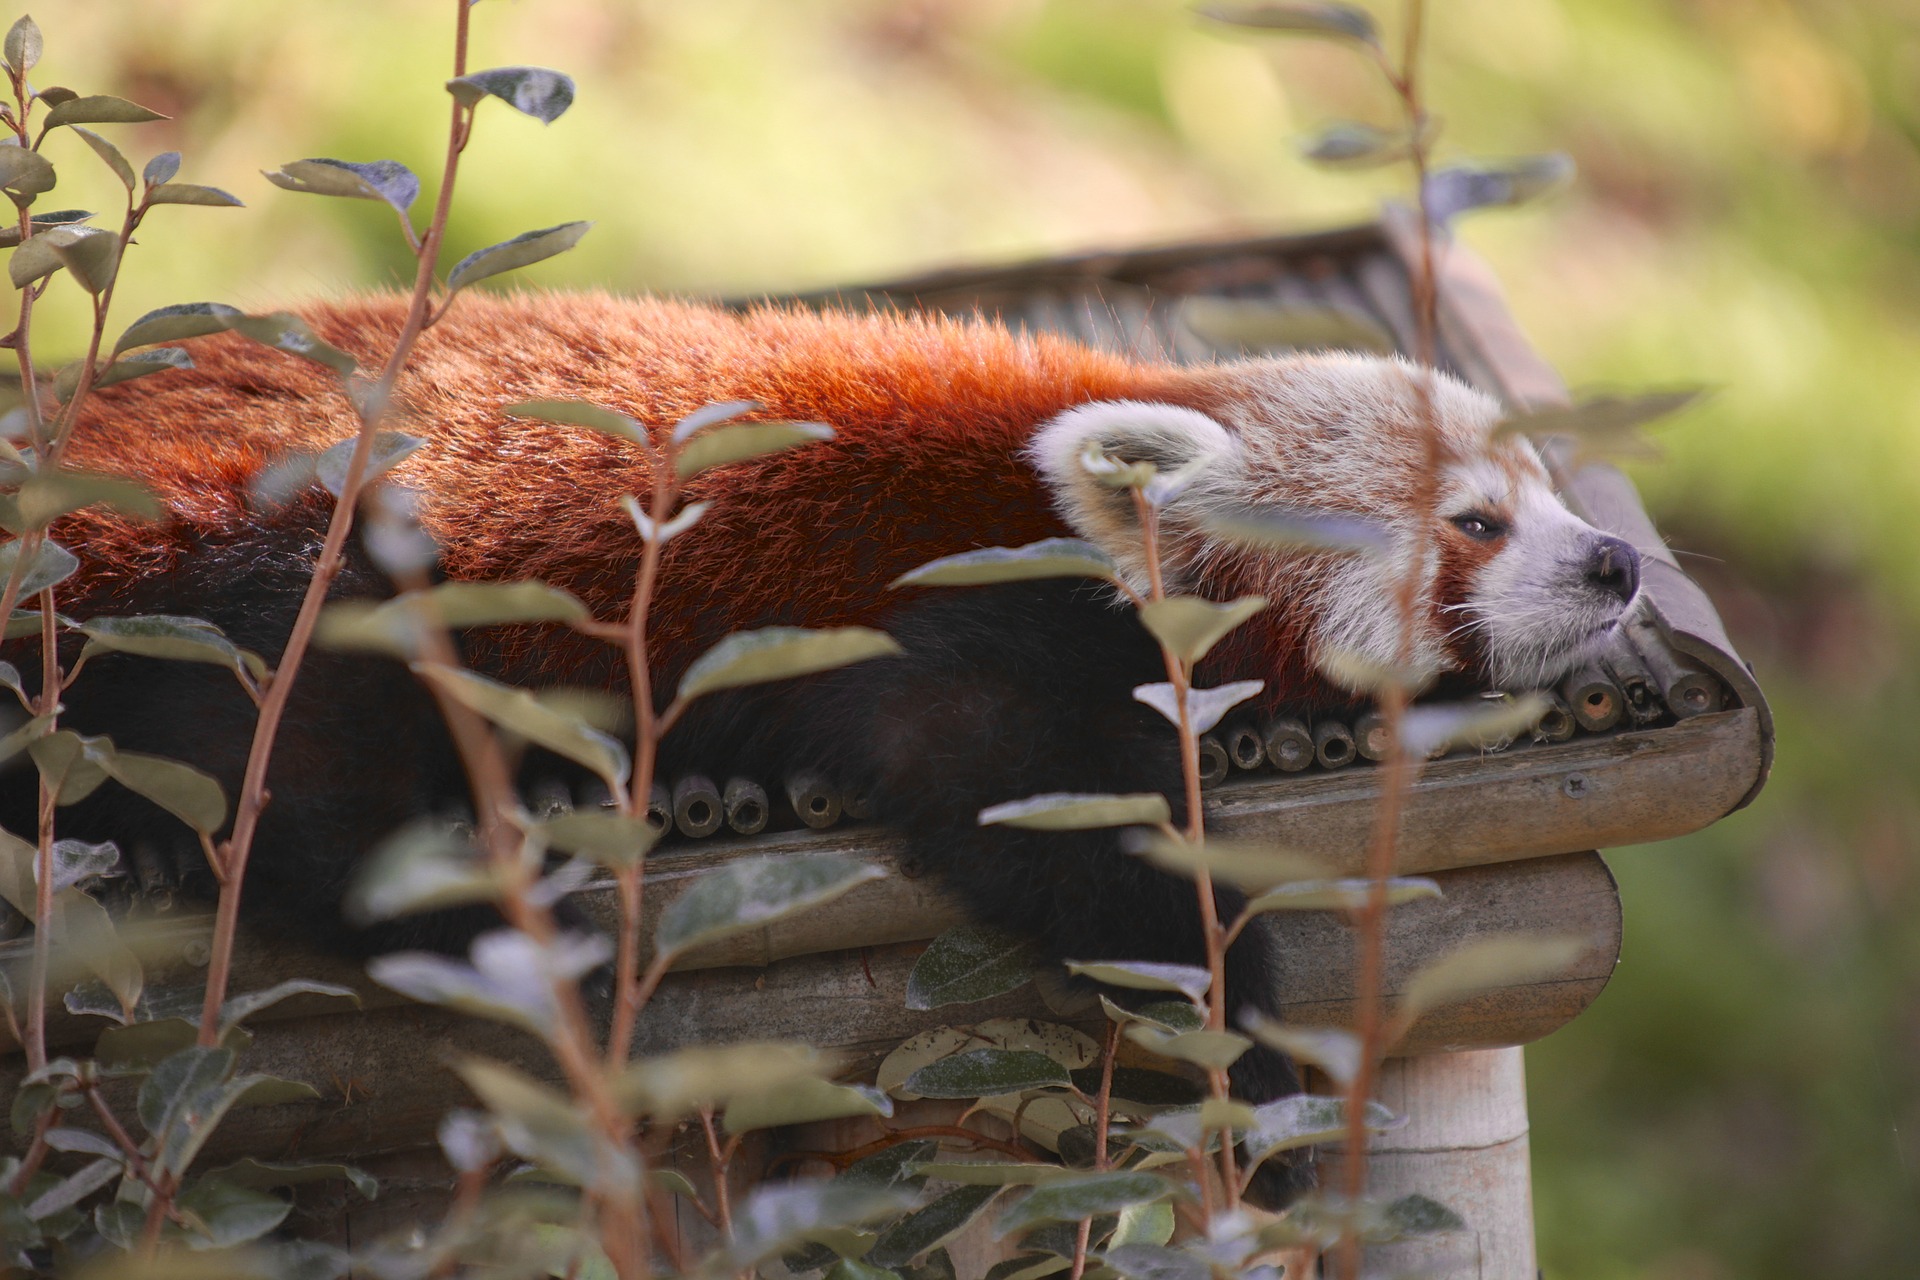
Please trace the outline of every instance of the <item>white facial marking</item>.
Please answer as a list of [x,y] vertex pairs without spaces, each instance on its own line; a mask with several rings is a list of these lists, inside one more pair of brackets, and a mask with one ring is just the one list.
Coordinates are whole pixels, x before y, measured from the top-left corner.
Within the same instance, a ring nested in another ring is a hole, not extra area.
[[[1488,438],[1502,411],[1494,400],[1444,375],[1426,374],[1404,361],[1355,356],[1319,356],[1245,362],[1194,371],[1214,416],[1170,404],[1129,401],[1096,402],[1065,411],[1037,429],[1027,451],[1068,525],[1112,556],[1131,585],[1143,589],[1147,572],[1131,495],[1102,486],[1080,461],[1088,443],[1122,459],[1152,461],[1163,473],[1202,462],[1193,482],[1164,508],[1163,560],[1170,588],[1215,595],[1215,562],[1234,553],[1200,530],[1195,514],[1271,504],[1367,518],[1381,524],[1399,550],[1388,558],[1309,551],[1269,555],[1252,567],[1256,581],[1235,588],[1260,590],[1282,610],[1310,616],[1312,661],[1341,651],[1380,666],[1398,665],[1400,646],[1394,603],[1404,568],[1419,547],[1421,600],[1412,647],[1412,675],[1423,679],[1463,665],[1473,639],[1495,684],[1516,689],[1550,683],[1592,657],[1631,605],[1595,582],[1589,570],[1605,535],[1571,513],[1554,493],[1536,454],[1523,440]],[[1443,562],[1469,534],[1421,527],[1412,501],[1426,456],[1422,423],[1430,412],[1450,461],[1440,479],[1438,515],[1443,522],[1475,512],[1494,518],[1462,598],[1436,626],[1432,601],[1441,582],[1458,581]]]

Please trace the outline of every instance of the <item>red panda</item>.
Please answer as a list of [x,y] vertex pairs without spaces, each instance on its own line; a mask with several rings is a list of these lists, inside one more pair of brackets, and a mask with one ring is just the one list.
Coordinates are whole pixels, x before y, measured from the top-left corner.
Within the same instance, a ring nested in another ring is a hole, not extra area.
[[[1419,529],[1411,498],[1426,457],[1410,368],[1377,358],[1321,356],[1190,367],[1135,361],[982,323],[762,309],[741,315],[694,305],[585,295],[466,299],[424,339],[399,387],[396,425],[429,443],[398,469],[453,580],[541,579],[575,593],[603,619],[624,618],[641,546],[618,499],[650,489],[642,451],[614,438],[504,415],[501,406],[530,399],[584,399],[660,426],[713,401],[755,400],[759,417],[826,421],[832,440],[697,475],[686,494],[712,508],[667,548],[651,629],[663,684],[726,632],[772,624],[877,624],[893,633],[904,654],[713,701],[670,736],[662,757],[671,769],[778,777],[796,765],[819,767],[860,791],[979,918],[1036,936],[1058,957],[1196,960],[1201,952],[1192,887],[1119,852],[1115,832],[1045,833],[976,825],[981,807],[1046,791],[1162,791],[1180,808],[1176,746],[1168,725],[1130,696],[1133,686],[1164,678],[1155,646],[1110,589],[1071,579],[956,591],[889,591],[895,576],[942,555],[1063,535],[1090,539],[1144,586],[1133,505],[1083,468],[1084,447],[1197,474],[1165,513],[1164,559],[1173,588],[1223,599],[1258,591],[1274,601],[1210,657],[1201,683],[1264,679],[1268,707],[1351,704],[1322,666],[1335,650],[1392,661],[1394,558],[1250,554],[1207,533],[1208,514],[1267,503],[1366,517],[1388,532],[1403,557],[1428,547],[1414,653],[1420,671],[1530,686],[1574,667],[1616,625],[1637,588],[1634,551],[1567,512],[1525,441],[1493,436],[1497,405],[1449,377],[1431,380],[1431,408],[1447,446],[1434,525]],[[73,464],[137,477],[161,495],[169,518],[142,525],[97,508],[67,518],[55,533],[86,565],[60,597],[64,612],[205,616],[271,660],[282,645],[332,502],[317,488],[280,507],[263,506],[250,487],[279,458],[345,439],[354,421],[324,370],[230,336],[193,343],[194,369],[101,390],[74,437]],[[464,787],[432,707],[399,665],[318,652],[301,676],[276,761],[248,891],[341,945],[375,950],[400,939],[391,929],[356,938],[333,922],[355,856],[410,816],[460,798]],[[95,660],[71,692],[66,723],[131,748],[191,759],[236,790],[253,708],[215,669],[114,655]],[[622,685],[614,650],[571,632],[518,629],[465,636],[468,660],[514,683]],[[383,296],[317,306],[302,313],[322,338],[366,359],[382,355],[401,324],[402,302]],[[171,819],[110,787],[62,818],[63,834],[165,841]],[[1270,1009],[1272,962],[1250,930],[1229,957],[1230,1000]],[[1241,1092],[1257,1102],[1297,1087],[1284,1059],[1252,1053],[1235,1070]],[[385,580],[357,554],[335,594],[384,595]],[[474,912],[437,922],[436,944],[455,947],[490,923]]]

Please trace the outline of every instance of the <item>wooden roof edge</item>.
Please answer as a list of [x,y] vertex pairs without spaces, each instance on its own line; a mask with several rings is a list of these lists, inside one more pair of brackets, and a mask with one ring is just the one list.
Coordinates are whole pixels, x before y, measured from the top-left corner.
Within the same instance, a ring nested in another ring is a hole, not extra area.
[[724,298],[725,305],[738,307],[763,302],[796,303],[816,307],[847,298],[906,297],[1002,287],[1030,288],[1042,281],[1110,280],[1138,284],[1157,274],[1238,255],[1302,257],[1344,254],[1388,247],[1381,222],[1369,221],[1320,229],[1214,240],[1186,241],[1119,250],[1087,250],[1061,255],[1042,255],[994,265],[952,267],[854,285],[832,285],[803,291],[768,291]]
[[[1590,463],[1571,470],[1568,453],[1549,449],[1546,458],[1566,498],[1592,523],[1633,543],[1643,554],[1643,603],[1667,643],[1678,653],[1706,667],[1756,712],[1759,735],[1757,768],[1751,784],[1729,812],[1748,806],[1766,784],[1774,756],[1775,729],[1771,710],[1748,664],[1739,656],[1708,596],[1684,571],[1649,517],[1631,480],[1610,464]],[[1562,378],[1525,338],[1506,303],[1505,293],[1488,264],[1465,245],[1450,237],[1439,242],[1441,326],[1450,349],[1489,378],[1490,388],[1509,404],[1527,409],[1566,405],[1571,397]],[[1381,227],[1403,262],[1413,263],[1420,254],[1417,212],[1391,203],[1383,209]]]

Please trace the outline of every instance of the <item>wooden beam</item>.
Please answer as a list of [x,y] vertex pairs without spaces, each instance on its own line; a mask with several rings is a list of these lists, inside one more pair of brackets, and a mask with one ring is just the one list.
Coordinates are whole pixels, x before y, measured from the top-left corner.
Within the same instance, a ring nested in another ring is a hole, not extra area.
[[[209,1159],[244,1151],[258,1156],[359,1157],[428,1143],[446,1108],[471,1102],[444,1064],[464,1055],[482,1055],[550,1076],[543,1049],[532,1037],[491,1022],[425,1006],[395,1002],[363,1012],[258,1020],[247,1068],[307,1081],[323,1093],[318,1101],[250,1110],[214,1140]],[[1593,1001],[1610,977],[1621,938],[1619,906],[1611,877],[1598,854],[1583,853],[1437,874],[1445,897],[1404,906],[1392,915],[1387,944],[1389,999],[1420,966],[1477,937],[1506,932],[1551,931],[1579,935],[1586,943],[1565,973],[1502,988],[1435,1012],[1415,1025],[1400,1053],[1513,1044],[1534,1039],[1564,1024]],[[1101,1015],[1083,998],[1057,1012],[1034,986],[977,1004],[916,1013],[905,1008],[906,981],[923,944],[907,943],[790,957],[760,968],[737,966],[693,971],[669,977],[641,1020],[634,1047],[640,1055],[745,1038],[795,1038],[841,1052],[852,1075],[868,1072],[899,1042],[930,1027],[1018,1015],[1098,1026]],[[1283,958],[1280,986],[1284,1015],[1303,1023],[1344,1024],[1351,1018],[1355,974],[1353,934],[1331,913],[1274,915]],[[16,1089],[23,1067],[17,1056],[0,1066],[0,1097]],[[81,1042],[79,1020],[69,1019],[70,1043]]]

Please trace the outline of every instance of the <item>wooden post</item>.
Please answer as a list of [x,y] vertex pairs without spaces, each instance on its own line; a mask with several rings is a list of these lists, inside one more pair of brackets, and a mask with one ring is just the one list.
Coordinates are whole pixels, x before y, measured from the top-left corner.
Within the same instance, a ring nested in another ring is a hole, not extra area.
[[[1419,1193],[1448,1206],[1467,1222],[1464,1231],[1413,1242],[1367,1249],[1364,1270],[1367,1275],[1418,1274],[1442,1280],[1536,1280],[1523,1050],[1515,1047],[1394,1059],[1386,1063],[1376,1098],[1408,1121],[1403,1127],[1377,1136],[1370,1146],[1369,1194],[1388,1199]],[[1341,1186],[1342,1153],[1338,1147],[1323,1151],[1322,1186]]]

